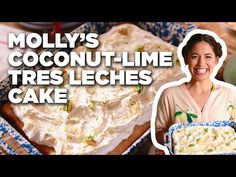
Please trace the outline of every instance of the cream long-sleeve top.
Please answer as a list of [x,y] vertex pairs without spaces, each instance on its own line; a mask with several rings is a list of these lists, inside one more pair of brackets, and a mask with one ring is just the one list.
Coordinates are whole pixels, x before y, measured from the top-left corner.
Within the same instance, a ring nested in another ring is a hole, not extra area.
[[158,102],[157,109],[157,114],[156,121],[157,131],[167,131],[169,127],[173,124],[178,123],[204,122],[222,120],[231,120],[236,122],[236,88],[232,89],[221,85],[214,84],[211,91],[210,95],[207,100],[202,110],[201,109],[193,98],[190,94],[185,85],[186,84],[181,84],[181,85],[170,87],[165,90],[161,95]]

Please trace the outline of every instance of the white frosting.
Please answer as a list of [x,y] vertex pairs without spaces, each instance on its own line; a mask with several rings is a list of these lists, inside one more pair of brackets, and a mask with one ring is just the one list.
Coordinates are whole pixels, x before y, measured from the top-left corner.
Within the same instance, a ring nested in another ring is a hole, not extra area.
[[[44,104],[40,105],[29,104],[25,105],[21,104],[16,105],[12,105],[15,113],[24,124],[23,130],[29,138],[37,143],[49,146],[54,148],[56,154],[106,154],[111,151],[120,144],[122,140],[127,139],[132,133],[136,125],[142,125],[151,120],[151,109],[156,90],[159,88],[160,84],[183,77],[179,65],[168,68],[155,68],[149,67],[148,69],[152,70],[153,82],[152,86],[145,86],[141,93],[136,92],[136,87],[118,86],[95,86],[91,87],[85,86],[81,86],[77,87],[68,85],[66,80],[63,86],[69,90],[69,106]],[[175,56],[173,60],[176,60],[176,48],[158,38],[150,33],[130,24],[125,24],[114,27],[108,32],[100,36],[100,45],[97,51],[114,51],[118,52],[126,51],[134,54],[134,49],[139,46],[143,46],[145,51],[151,52],[154,51],[173,51]],[[75,49],[77,52],[87,50],[82,46]],[[113,69],[119,70],[123,66],[115,65]],[[105,69],[102,63],[97,70],[101,69]],[[68,67],[63,70],[67,71],[73,68]],[[78,74],[82,68],[76,68]],[[27,89],[27,86],[22,89]]]
[[216,127],[198,126],[195,126],[191,127],[183,128],[174,132],[173,134],[174,152],[177,154],[217,154],[232,153],[236,153],[236,134],[233,128],[231,127]]

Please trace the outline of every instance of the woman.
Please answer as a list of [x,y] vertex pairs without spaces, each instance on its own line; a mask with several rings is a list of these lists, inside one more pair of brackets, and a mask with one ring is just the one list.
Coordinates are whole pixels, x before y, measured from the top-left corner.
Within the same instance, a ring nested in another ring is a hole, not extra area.
[[223,86],[212,82],[210,78],[214,68],[218,63],[219,59],[222,55],[222,45],[216,41],[215,38],[207,34],[193,34],[182,49],[182,54],[185,64],[188,65],[189,71],[191,75],[191,79],[190,81],[177,86],[167,88],[161,95],[158,102],[156,119],[157,129],[156,133],[158,142],[163,144],[163,135],[173,123],[182,123],[201,122],[221,120],[232,120],[236,121],[236,92],[228,87]]

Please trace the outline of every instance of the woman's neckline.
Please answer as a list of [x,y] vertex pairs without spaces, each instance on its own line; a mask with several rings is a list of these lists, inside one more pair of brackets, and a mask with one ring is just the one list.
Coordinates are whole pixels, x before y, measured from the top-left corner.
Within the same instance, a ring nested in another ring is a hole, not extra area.
[[189,83],[184,83],[183,86],[185,90],[186,91],[188,96],[195,105],[196,107],[197,105],[197,107],[201,113],[203,113],[207,106],[207,102],[208,103],[210,98],[212,94],[212,88],[213,88],[215,87],[213,83],[212,84],[211,88],[204,92],[210,92],[208,97],[207,98],[207,99],[204,104],[203,107],[200,106],[191,94],[188,88],[187,89],[187,84]]

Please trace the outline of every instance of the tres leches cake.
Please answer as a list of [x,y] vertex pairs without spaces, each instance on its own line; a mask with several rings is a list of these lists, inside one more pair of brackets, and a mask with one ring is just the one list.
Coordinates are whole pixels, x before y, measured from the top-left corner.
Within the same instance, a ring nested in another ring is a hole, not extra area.
[[224,127],[218,127],[198,126],[192,126],[184,128],[178,130],[173,133],[173,137],[174,149],[175,154],[219,154],[236,153],[236,135],[235,130],[231,127],[228,126]]
[[[119,85],[113,86],[80,86],[78,87],[69,85],[67,79],[69,70],[76,70],[77,77],[80,78],[81,67],[73,68],[72,67],[60,68],[63,72],[64,82],[61,87],[68,89],[68,104],[12,104],[13,112],[23,124],[22,130],[31,141],[40,145],[44,145],[53,149],[52,154],[108,154],[121,145],[124,140],[130,145],[129,138],[135,132],[136,128],[148,123],[151,119],[152,105],[157,89],[164,83],[182,78],[183,74],[177,61],[176,48],[173,46],[150,33],[132,24],[123,24],[118,26],[114,26],[111,30],[99,36],[100,46],[94,51],[114,51],[118,53],[125,51],[129,52],[131,59],[135,51],[148,51],[146,52],[166,51],[173,52],[173,66],[164,68],[148,66],[145,68],[152,71],[152,77],[153,81],[151,85],[142,87],[132,86],[123,86]],[[121,65],[115,64],[109,68],[117,71],[124,69]],[[41,86],[22,86],[21,89],[26,91],[29,88],[34,88],[36,92]],[[89,50],[84,46],[79,46],[73,50],[77,52]],[[102,63],[98,68],[94,68],[94,70],[107,69]],[[150,126],[146,126],[147,128],[140,130],[142,135]],[[120,147],[124,153],[126,147]],[[140,135],[139,131],[139,135],[133,139],[138,139]],[[144,69],[139,66],[138,70]]]

